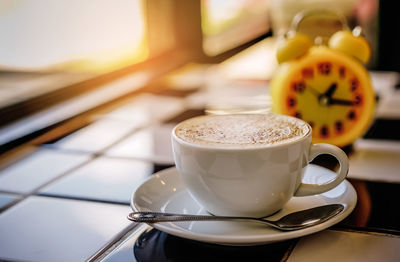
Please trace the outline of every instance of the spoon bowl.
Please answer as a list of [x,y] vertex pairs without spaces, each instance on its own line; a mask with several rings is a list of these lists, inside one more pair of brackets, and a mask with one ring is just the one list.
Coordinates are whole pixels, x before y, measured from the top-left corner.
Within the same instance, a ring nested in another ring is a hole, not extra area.
[[324,222],[335,216],[345,209],[342,204],[329,204],[291,213],[277,220],[270,220],[265,217],[260,218],[248,217],[221,216],[203,215],[176,214],[172,213],[150,212],[133,212],[129,214],[127,218],[132,221],[137,222],[153,223],[164,222],[191,221],[250,221],[255,221],[263,223],[280,230],[287,231],[297,230],[316,225]]

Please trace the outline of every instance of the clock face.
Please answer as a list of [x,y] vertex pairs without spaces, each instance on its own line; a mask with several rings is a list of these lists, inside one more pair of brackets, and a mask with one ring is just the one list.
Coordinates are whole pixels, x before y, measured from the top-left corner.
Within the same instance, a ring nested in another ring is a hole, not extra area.
[[313,142],[325,142],[343,146],[348,144],[363,133],[368,126],[373,114],[374,102],[374,95],[370,83],[369,78],[364,68],[360,65],[346,57],[324,55],[319,55],[306,58],[300,61],[284,74],[284,80],[279,88],[281,89],[279,101],[279,113],[290,115],[302,119],[310,124],[313,130]]

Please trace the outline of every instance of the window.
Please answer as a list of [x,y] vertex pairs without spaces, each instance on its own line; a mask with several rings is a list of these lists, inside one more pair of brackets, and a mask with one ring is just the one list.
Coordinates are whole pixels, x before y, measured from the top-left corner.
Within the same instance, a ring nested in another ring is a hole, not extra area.
[[212,56],[219,54],[237,46],[245,43],[261,35],[266,33],[270,30],[269,19],[269,0],[229,0],[225,1],[217,0],[202,0],[201,3],[203,42],[204,51],[207,55]]
[[[30,140],[45,130],[64,121],[112,102],[143,87],[155,78],[189,62],[217,63],[224,60],[266,36],[269,29],[267,10],[268,0],[200,0],[60,0],[1,0],[0,5],[0,152],[3,145],[6,149]],[[78,102],[80,107],[74,105]]]
[[7,0],[0,3],[0,66],[1,70],[17,71],[38,71],[42,70],[103,73],[126,65],[145,60],[148,55],[148,48],[146,40],[146,26],[143,9],[143,2],[139,0],[60,0],[56,1],[50,0]]

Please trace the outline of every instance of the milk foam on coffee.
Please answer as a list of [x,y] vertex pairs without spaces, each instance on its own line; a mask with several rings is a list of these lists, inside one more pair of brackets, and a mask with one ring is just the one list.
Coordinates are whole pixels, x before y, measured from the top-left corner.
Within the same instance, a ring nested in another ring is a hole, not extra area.
[[269,114],[256,114],[252,115],[241,114],[237,115],[226,115],[204,116],[193,118],[185,121],[178,125],[175,130],[175,134],[184,141],[194,144],[219,147],[236,147],[245,148],[258,147],[268,145],[273,145],[286,143],[304,137],[310,131],[308,125],[304,122],[298,119],[281,115]]

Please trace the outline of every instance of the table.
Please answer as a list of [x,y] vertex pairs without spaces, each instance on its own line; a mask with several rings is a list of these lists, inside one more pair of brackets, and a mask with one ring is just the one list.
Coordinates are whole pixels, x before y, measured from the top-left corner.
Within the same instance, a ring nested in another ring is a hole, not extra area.
[[[229,261],[400,261],[400,220],[398,197],[400,190],[400,113],[387,104],[394,103],[399,91],[393,86],[381,93],[377,118],[367,134],[345,149],[350,159],[350,170],[348,178],[357,191],[358,203],[351,215],[337,225],[316,234],[281,242],[257,246],[224,246],[188,240],[170,235],[147,226],[129,222],[125,217],[130,211],[129,204],[132,192],[146,179],[155,173],[173,165],[170,141],[170,131],[175,124],[190,117],[204,114],[210,100],[210,91],[199,76],[198,84],[178,86],[169,76],[163,83],[163,88],[124,97],[119,102],[77,120],[72,120],[52,129],[2,160],[0,175],[0,260],[13,261]],[[268,82],[261,80],[253,81],[232,81],[241,95],[246,93],[252,98],[267,94]],[[213,66],[198,64],[195,71],[206,75]],[[375,78],[386,78],[377,71]],[[321,159],[321,163],[329,164],[330,159]]]

